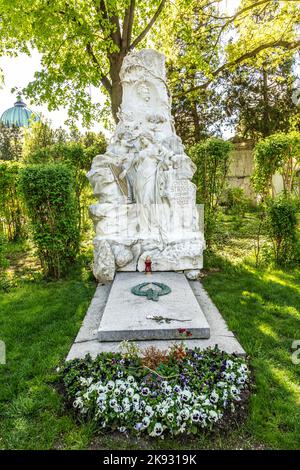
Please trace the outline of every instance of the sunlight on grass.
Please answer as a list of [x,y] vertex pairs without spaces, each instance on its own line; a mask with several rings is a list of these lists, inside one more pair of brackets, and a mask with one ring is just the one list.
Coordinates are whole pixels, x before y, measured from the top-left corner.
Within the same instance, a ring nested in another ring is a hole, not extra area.
[[273,275],[269,273],[265,275],[265,279],[270,281],[275,282],[285,287],[288,287],[295,290],[300,293],[300,283],[298,286],[296,283],[286,279],[282,276],[277,275]]
[[278,336],[270,326],[264,323],[263,323],[259,325],[258,328],[262,333],[273,338],[273,339],[277,340],[279,339]]
[[[296,404],[300,405],[300,384],[295,382],[295,377],[292,377],[290,373],[285,369],[279,368],[280,367],[271,366],[271,369],[273,373],[276,380],[284,387],[285,387],[288,392],[293,394],[293,398],[294,398]],[[295,368],[298,367],[298,371],[300,371],[300,365],[294,365]],[[300,414],[300,409],[299,412]]]

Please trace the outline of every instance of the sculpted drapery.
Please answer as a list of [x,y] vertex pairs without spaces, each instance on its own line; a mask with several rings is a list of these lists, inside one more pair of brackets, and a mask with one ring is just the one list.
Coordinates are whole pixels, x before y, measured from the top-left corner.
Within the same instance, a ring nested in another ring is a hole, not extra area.
[[[91,206],[91,212],[96,228],[94,273],[99,280],[112,278],[116,269],[121,270],[143,270],[146,257],[151,256],[153,270],[194,270],[202,267],[202,252],[204,248],[204,238],[199,229],[198,218],[195,202],[195,187],[190,181],[195,170],[194,165],[185,153],[180,138],[176,135],[171,114],[170,101],[166,86],[165,75],[164,56],[156,51],[144,50],[137,53],[133,52],[124,59],[121,76],[123,91],[123,100],[119,114],[119,122],[109,144],[105,155],[95,157],[88,177],[100,202]],[[102,257],[101,252],[105,252],[105,261]]]

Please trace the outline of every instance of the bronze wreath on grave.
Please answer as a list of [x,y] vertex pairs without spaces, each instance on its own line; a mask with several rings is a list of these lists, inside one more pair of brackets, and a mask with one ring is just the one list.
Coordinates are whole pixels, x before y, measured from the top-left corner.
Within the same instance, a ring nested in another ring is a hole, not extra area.
[[[162,283],[156,282],[147,282],[136,285],[131,290],[131,291],[134,295],[141,296],[146,296],[148,300],[158,301],[159,297],[160,296],[169,294],[171,292],[171,288],[168,286]],[[154,289],[151,287],[147,289],[143,289],[148,285],[153,285],[158,286],[159,290]]]

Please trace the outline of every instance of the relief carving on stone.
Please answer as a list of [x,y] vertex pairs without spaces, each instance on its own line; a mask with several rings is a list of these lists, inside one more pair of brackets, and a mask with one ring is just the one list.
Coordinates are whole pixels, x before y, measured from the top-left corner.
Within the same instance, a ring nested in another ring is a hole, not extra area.
[[123,93],[122,104],[118,114],[119,120],[105,154],[96,156],[87,176],[99,201],[91,206],[90,211],[94,221],[96,236],[94,240],[94,274],[99,281],[112,280],[115,270],[132,271],[144,271],[144,261],[147,256],[151,257],[153,270],[167,271],[196,270],[202,268],[202,253],[205,246],[203,235],[199,229],[198,213],[195,202],[196,191],[191,179],[195,171],[195,166],[185,152],[180,138],[176,135],[171,114],[170,98],[167,91],[165,72],[165,56],[155,51],[146,49],[128,54],[124,59],[121,74]]

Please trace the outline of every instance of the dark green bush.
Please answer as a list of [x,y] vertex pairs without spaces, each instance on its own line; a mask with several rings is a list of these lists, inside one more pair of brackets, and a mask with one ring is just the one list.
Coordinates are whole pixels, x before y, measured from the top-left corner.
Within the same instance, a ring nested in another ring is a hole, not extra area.
[[24,234],[25,219],[23,212],[24,212],[18,192],[18,181],[19,173],[22,167],[20,163],[13,161],[0,161],[0,220],[1,224],[0,231],[7,236],[9,241],[20,239]]
[[293,201],[283,196],[280,196],[269,201],[266,206],[266,220],[268,235],[272,242],[274,258],[277,264],[287,264],[295,260],[295,256],[297,249],[297,207]]
[[20,188],[24,198],[31,223],[34,243],[35,243],[42,266],[46,275],[51,277],[58,278],[65,273],[70,265],[75,259],[79,249],[79,244],[78,211],[75,200],[74,179],[71,170],[64,165],[60,164],[50,164],[48,165],[34,165],[26,167],[21,171],[20,178]]
[[90,203],[89,198],[92,192],[87,178],[86,173],[90,168],[93,158],[98,154],[104,153],[106,149],[106,142],[103,135],[90,132],[85,134],[79,141],[73,142],[66,142],[58,143],[37,149],[26,156],[26,162],[32,164],[38,164],[61,163],[65,164],[73,173],[75,185],[76,201],[78,208],[78,223],[80,229],[84,226],[84,221],[88,219],[88,207]]

